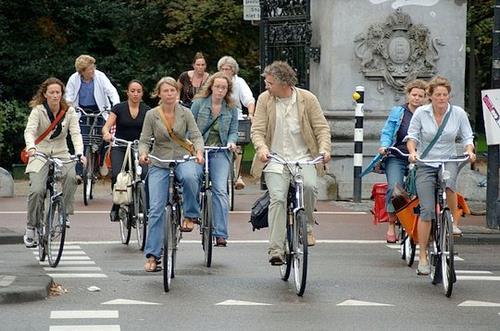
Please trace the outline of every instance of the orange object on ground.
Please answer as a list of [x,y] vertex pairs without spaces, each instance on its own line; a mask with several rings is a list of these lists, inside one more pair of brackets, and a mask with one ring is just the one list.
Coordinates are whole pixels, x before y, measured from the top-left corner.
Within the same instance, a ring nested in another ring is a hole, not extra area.
[[418,236],[417,229],[419,214],[418,208],[419,208],[419,198],[415,198],[410,200],[407,204],[400,209],[396,211],[396,215],[403,226],[405,230],[415,243],[418,242]]

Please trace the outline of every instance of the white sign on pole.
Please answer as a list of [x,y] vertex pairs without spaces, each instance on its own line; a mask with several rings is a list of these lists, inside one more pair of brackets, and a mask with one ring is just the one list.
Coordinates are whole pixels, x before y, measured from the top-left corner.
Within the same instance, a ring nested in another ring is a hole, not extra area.
[[244,20],[260,20],[260,0],[244,0],[243,3],[244,6],[243,9]]
[[482,90],[481,93],[482,104],[483,110],[483,114],[485,129],[487,144],[490,145],[495,145],[500,144],[500,89],[493,89],[489,90]]

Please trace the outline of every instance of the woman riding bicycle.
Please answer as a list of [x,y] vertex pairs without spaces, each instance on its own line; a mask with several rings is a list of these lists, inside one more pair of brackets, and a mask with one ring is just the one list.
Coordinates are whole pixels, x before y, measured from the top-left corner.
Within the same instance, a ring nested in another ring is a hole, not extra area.
[[200,91],[202,87],[207,80],[210,75],[206,72],[207,66],[206,58],[202,52],[198,52],[194,55],[192,66],[193,70],[188,70],[181,73],[178,79],[178,84],[179,82],[181,91],[180,93],[180,99],[184,106],[191,107],[192,102],[195,94]]
[[[426,159],[446,159],[457,154],[455,142],[457,137],[462,141],[466,155],[468,153],[470,162],[474,162],[475,158],[473,140],[473,133],[466,112],[460,107],[449,104],[451,88],[449,80],[438,75],[429,82],[427,92],[430,97],[431,103],[418,108],[412,118],[406,139],[410,162],[416,162],[418,156],[417,147],[420,154],[434,141],[433,147],[427,154]],[[416,188],[420,203],[420,220],[418,224],[418,234],[420,250],[419,262],[417,270],[418,275],[427,275],[431,272],[427,254],[427,248],[431,226],[431,221],[435,216],[435,191],[438,169],[435,164],[427,164],[417,163],[416,180]],[[446,181],[446,193],[449,206],[456,223],[459,218],[459,211],[457,207],[456,186],[456,180],[458,173],[458,164],[449,162],[446,166],[446,170],[450,172],[450,177]],[[457,223],[453,225],[453,234],[460,236],[461,232]],[[436,134],[441,125],[445,125],[441,135],[435,140]]]
[[[407,153],[406,144],[403,140],[407,134],[410,121],[416,109],[424,104],[426,100],[426,91],[427,83],[418,79],[406,84],[405,89],[407,102],[403,105],[393,107],[381,131],[379,153],[380,154],[376,155],[362,175],[365,175],[372,171],[386,153],[388,147],[395,147],[399,149],[404,153]],[[386,239],[387,243],[395,243],[396,239],[395,226],[396,216],[394,207],[391,202],[392,193],[396,184],[403,185],[403,181],[408,165],[408,160],[397,155],[390,155],[383,160],[383,167],[385,171],[388,185],[386,193],[386,207],[389,217],[388,227],[386,235]]]
[[[211,76],[200,92],[195,96],[191,109],[199,128],[202,133],[205,145],[210,146],[228,146],[232,151],[236,151],[236,143],[238,135],[238,110],[234,105],[231,96],[232,83],[230,79],[222,73],[219,72]],[[209,167],[210,179],[212,183],[213,203],[214,236],[216,237],[216,246],[227,246],[228,233],[227,229],[229,212],[229,204],[227,188],[227,183],[231,159],[227,151],[223,150],[209,153]]]
[[[139,140],[146,112],[151,108],[141,101],[144,93],[144,87],[141,81],[133,80],[128,83],[127,92],[127,101],[118,104],[113,107],[109,116],[105,124],[102,129],[103,139],[109,142],[113,139],[113,135],[110,131],[113,126],[116,125],[115,137],[129,141]],[[113,147],[111,151],[112,179],[112,189],[116,181],[118,175],[121,170],[126,151],[126,147]],[[112,222],[119,221],[118,217],[119,205],[113,204],[110,214],[110,219]],[[147,173],[143,168],[142,174],[143,180]],[[143,167],[147,167],[145,164]]]
[[[82,155],[83,151],[83,143],[78,122],[78,118],[74,108],[70,107],[63,98],[65,88],[63,83],[58,78],[49,78],[41,84],[29,105],[32,109],[24,133],[26,148],[30,157],[26,170],[29,175],[30,181],[28,200],[28,217],[26,231],[24,237],[24,242],[27,248],[37,246],[34,239],[37,222],[43,218],[43,207],[46,190],[46,186],[49,167],[47,161],[33,155],[38,151],[50,156],[69,160],[69,154],[66,136],[69,134],[75,150],[75,154]],[[63,165],[63,182],[62,186],[64,202],[67,214],[73,214],[74,194],[76,190],[76,177],[74,164]],[[58,119],[59,114],[64,117],[59,117],[58,123],[52,131],[48,133],[44,139],[35,145],[35,140],[45,132],[54,121]],[[83,155],[80,161],[85,162]]]
[[[197,159],[196,162],[190,161],[178,165],[175,170],[176,177],[183,189],[183,211],[185,219],[181,230],[186,231],[192,231],[194,224],[200,216],[199,197],[203,158],[203,139],[190,110],[180,105],[177,100],[179,87],[175,79],[171,77],[165,77],[159,80],[152,95],[161,99],[159,105],[147,112],[145,118],[140,138],[139,151],[141,164],[151,164],[148,175],[149,197],[148,234],[144,251],[147,260],[144,267],[147,272],[157,271],[157,265],[160,258],[163,245],[164,227],[164,214],[166,203],[168,199],[169,172],[168,165],[148,158],[151,139],[154,138],[151,154],[161,159],[181,159],[189,152],[184,148],[187,135],[193,142]],[[181,140],[184,144],[180,144]]]

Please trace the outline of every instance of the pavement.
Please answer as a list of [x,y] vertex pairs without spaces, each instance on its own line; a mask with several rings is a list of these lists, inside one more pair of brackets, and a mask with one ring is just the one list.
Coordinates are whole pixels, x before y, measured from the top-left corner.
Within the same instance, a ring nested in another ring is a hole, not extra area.
[[[16,303],[46,299],[50,293],[50,289],[54,284],[52,278],[46,275],[38,265],[34,264],[32,250],[26,249],[23,244],[22,233],[15,229],[0,226],[0,303]],[[372,206],[373,201],[363,201],[359,203],[354,203],[350,201],[319,201],[318,210],[332,211],[336,210],[368,212],[368,215],[364,216],[361,222],[347,219],[341,220],[335,229],[348,239],[364,239],[373,240],[374,236],[373,228],[377,228],[376,238],[383,240],[383,230],[386,226],[379,227],[367,226],[367,222],[371,226],[371,216],[369,212]],[[500,230],[489,229],[485,226],[486,222],[484,213],[476,210],[483,210],[484,206],[480,204],[472,206],[473,215],[466,218],[462,223],[463,236],[456,239],[456,244],[500,244]],[[236,200],[240,199],[239,206],[241,210],[248,210],[253,202],[262,194],[259,183],[253,181],[249,178],[245,178],[248,187],[241,191],[236,191]],[[0,199],[0,204],[7,205],[9,199],[15,199],[26,195],[27,189],[27,181],[16,181],[15,187],[16,197]],[[96,186],[98,190],[102,190],[101,194],[109,194],[109,183]]]

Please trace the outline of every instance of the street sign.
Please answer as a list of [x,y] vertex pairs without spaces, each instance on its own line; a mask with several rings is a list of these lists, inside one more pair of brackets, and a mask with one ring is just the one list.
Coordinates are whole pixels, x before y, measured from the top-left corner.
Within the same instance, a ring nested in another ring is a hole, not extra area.
[[260,1],[258,0],[244,0],[243,5],[244,5],[243,10],[244,20],[252,20],[250,21],[256,20],[260,20]]
[[487,144],[490,145],[495,145],[500,144],[500,89],[481,90],[482,103],[483,107],[483,114],[485,129]]

